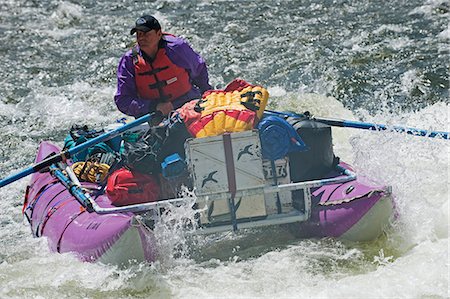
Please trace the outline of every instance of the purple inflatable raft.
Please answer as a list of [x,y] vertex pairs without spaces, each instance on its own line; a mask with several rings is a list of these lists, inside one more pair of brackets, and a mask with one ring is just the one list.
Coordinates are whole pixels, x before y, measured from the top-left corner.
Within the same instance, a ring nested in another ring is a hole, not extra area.
[[[248,228],[287,224],[297,230],[300,236],[311,238],[332,237],[358,241],[374,240],[382,233],[394,211],[390,187],[373,183],[363,177],[356,175],[348,164],[339,161],[332,152],[331,131],[327,128],[296,126],[297,131],[309,147],[308,151],[288,154],[275,160],[264,159],[261,149],[266,141],[256,130],[187,140],[185,144],[186,165],[190,187],[194,188],[196,201],[193,207],[198,212],[196,233],[205,234],[233,231]],[[84,261],[120,264],[130,261],[153,262],[158,257],[157,243],[152,229],[163,209],[168,210],[186,199],[182,198],[162,199],[155,202],[116,207],[105,194],[92,196],[92,190],[98,190],[97,184],[78,181],[63,167],[71,164],[70,160],[65,164],[53,164],[44,171],[33,173],[27,189],[24,207],[24,213],[30,224],[33,235],[47,238],[51,251],[60,253],[71,252]],[[59,147],[49,142],[41,142],[35,162],[38,163],[61,151]],[[179,179],[168,183],[182,185]],[[152,219],[146,219],[147,215],[151,215]]]

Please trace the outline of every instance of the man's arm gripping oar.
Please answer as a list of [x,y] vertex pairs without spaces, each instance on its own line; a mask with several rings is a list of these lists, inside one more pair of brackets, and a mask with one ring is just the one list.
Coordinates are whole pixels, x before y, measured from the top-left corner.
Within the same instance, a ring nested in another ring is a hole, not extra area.
[[47,158],[38,163],[23,170],[16,174],[1,180],[0,181],[0,188],[29,175],[36,172],[48,167],[52,164],[57,163],[69,158],[73,155],[77,153],[85,150],[91,147],[96,144],[113,138],[121,134],[130,129],[138,126],[146,122],[149,122],[153,114],[147,114],[129,123],[115,129],[107,132],[97,137],[91,139],[81,144],[69,149]]

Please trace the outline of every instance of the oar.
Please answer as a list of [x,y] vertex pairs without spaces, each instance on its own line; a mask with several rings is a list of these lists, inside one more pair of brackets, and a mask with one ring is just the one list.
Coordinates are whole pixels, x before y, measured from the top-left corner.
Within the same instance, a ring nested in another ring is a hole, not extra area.
[[22,178],[46,168],[55,163],[57,163],[69,158],[73,155],[77,153],[85,150],[91,147],[96,144],[113,138],[121,134],[130,129],[138,126],[146,122],[149,122],[153,115],[154,114],[147,114],[129,123],[115,129],[107,132],[97,137],[90,139],[83,143],[54,155],[50,156],[38,163],[23,170],[16,174],[1,180],[0,183],[0,188],[5,186],[9,184]]
[[449,132],[441,131],[433,131],[425,130],[409,127],[405,127],[396,125],[392,126],[389,126],[382,124],[345,120],[326,118],[316,117],[311,115],[308,111],[303,114],[299,114],[291,112],[279,112],[275,111],[265,110],[265,113],[282,116],[289,117],[296,117],[298,118],[303,117],[332,126],[342,127],[346,127],[362,129],[371,130],[380,130],[378,131],[390,130],[404,133],[416,136],[420,136],[433,138],[437,137],[449,140]]

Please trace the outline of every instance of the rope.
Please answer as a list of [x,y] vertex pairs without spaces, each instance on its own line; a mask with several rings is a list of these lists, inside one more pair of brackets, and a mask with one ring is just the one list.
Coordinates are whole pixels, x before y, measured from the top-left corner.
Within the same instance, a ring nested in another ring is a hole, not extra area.
[[338,201],[332,201],[322,202],[318,203],[318,205],[323,206],[328,206],[339,205],[344,203],[348,203],[355,200],[361,199],[365,197],[370,198],[375,193],[382,193],[386,191],[384,190],[376,189],[378,190],[373,190],[361,195],[346,199],[336,200]]
[[96,162],[87,161],[85,162],[77,162],[72,165],[72,169],[78,178],[83,181],[97,183],[103,181],[106,177],[110,168],[108,164]]

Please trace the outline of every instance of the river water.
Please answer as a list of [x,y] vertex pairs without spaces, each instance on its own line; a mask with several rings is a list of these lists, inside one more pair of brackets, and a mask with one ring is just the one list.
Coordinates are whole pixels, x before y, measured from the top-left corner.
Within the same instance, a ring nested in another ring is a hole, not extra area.
[[[71,125],[75,123],[101,127],[121,117],[113,102],[116,81],[115,73],[118,60],[134,41],[128,33],[135,19],[145,12],[155,15],[161,22],[165,31],[184,36],[207,60],[212,85],[219,88],[237,77],[267,87],[270,93],[270,108],[302,112],[308,110],[319,116],[412,126],[429,130],[449,131],[449,2],[437,0],[351,1],[324,1],[302,0],[260,1],[206,0],[176,1],[0,0],[0,124],[0,178],[13,174],[32,164],[39,141],[47,139],[60,144]],[[226,234],[213,239],[197,240],[197,248],[180,232],[161,228],[162,258],[153,265],[136,265],[123,269],[105,265],[82,263],[69,254],[51,254],[44,239],[34,239],[20,214],[27,178],[0,189],[0,298],[354,298],[449,298],[449,142],[444,140],[409,136],[396,133],[337,128],[333,132],[335,153],[354,166],[358,173],[392,186],[395,197],[398,217],[384,235],[370,243],[352,243],[332,239],[310,240],[292,239],[281,231],[258,232],[236,235]]]

